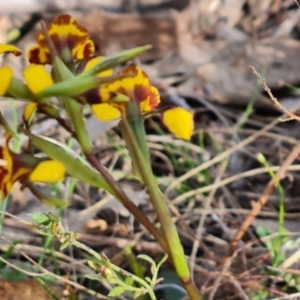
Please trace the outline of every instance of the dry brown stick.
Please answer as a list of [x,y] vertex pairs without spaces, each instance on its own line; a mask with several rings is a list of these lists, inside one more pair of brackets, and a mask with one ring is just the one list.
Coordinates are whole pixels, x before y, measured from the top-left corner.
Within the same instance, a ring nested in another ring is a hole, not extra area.
[[265,79],[259,74],[253,66],[250,66],[253,72],[261,82],[263,86],[263,87],[268,94],[270,98],[274,103],[277,107],[289,116],[289,118],[283,119],[280,118],[279,120],[283,122],[289,121],[292,120],[296,120],[300,121],[300,117],[290,112],[275,98],[267,84]]

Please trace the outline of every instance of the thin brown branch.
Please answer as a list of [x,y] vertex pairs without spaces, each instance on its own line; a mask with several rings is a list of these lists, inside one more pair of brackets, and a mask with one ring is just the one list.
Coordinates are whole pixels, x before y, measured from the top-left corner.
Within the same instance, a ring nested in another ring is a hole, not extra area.
[[107,181],[114,189],[119,199],[122,203],[135,217],[142,225],[146,227],[149,232],[153,235],[157,242],[161,245],[165,252],[169,255],[169,250],[163,235],[150,221],[146,215],[130,200],[124,191],[119,184],[113,177],[106,169],[98,160],[93,153],[86,153],[86,158],[91,164]]
[[292,120],[296,120],[300,121],[300,117],[288,111],[278,100],[273,94],[267,84],[265,79],[259,74],[253,66],[250,66],[254,74],[261,82],[263,86],[263,87],[268,94],[270,98],[279,109],[283,112],[289,116],[289,118],[283,119],[278,119],[282,122],[284,122]]

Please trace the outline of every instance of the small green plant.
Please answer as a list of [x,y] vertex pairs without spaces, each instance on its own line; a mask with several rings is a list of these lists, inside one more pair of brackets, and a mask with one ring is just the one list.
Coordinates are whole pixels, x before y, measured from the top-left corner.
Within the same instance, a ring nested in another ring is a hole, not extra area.
[[37,229],[38,233],[48,236],[57,238],[61,243],[60,249],[62,250],[71,245],[86,251],[91,255],[91,258],[87,260],[88,265],[98,273],[94,275],[84,275],[89,279],[101,281],[106,281],[114,285],[113,289],[109,292],[108,296],[115,297],[127,292],[128,293],[132,294],[134,299],[142,295],[147,294],[149,295],[151,300],[155,300],[156,297],[153,291],[155,285],[163,279],[158,278],[158,273],[161,266],[167,259],[167,255],[165,255],[157,265],[149,256],[141,254],[136,257],[149,263],[151,267],[152,278],[148,277],[142,278],[126,271],[111,263],[107,257],[103,254],[99,254],[95,251],[77,240],[82,235],[71,232],[66,232],[63,226],[59,216],[51,213],[47,214],[41,213],[33,213],[30,215],[34,222],[22,221],[26,224]]

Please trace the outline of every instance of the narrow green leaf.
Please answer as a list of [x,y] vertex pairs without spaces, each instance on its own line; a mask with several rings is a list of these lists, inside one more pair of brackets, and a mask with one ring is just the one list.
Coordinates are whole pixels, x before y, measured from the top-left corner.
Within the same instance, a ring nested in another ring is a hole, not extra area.
[[131,286],[133,285],[133,278],[130,276],[129,276],[125,278],[125,284]]
[[146,45],[144,46],[138,47],[123,51],[113,55],[107,57],[103,59],[100,63],[96,65],[92,68],[80,74],[78,77],[83,78],[91,75],[95,75],[103,71],[114,67],[124,63],[134,58],[147,50],[151,49],[153,47],[150,45]]
[[45,194],[42,190],[38,188],[34,185],[30,183],[28,183],[28,186],[32,193],[43,203],[49,206],[61,208],[67,206],[68,204],[67,202],[52,196]]
[[116,196],[115,192],[107,182],[105,178],[96,171],[87,165],[81,162],[79,159],[75,158],[68,153],[47,140],[33,134],[28,131],[23,132],[29,137],[33,144],[43,151],[47,155],[54,160],[60,161],[66,168],[68,175],[72,177],[76,178],[93,186],[104,189],[113,195]]
[[125,289],[123,287],[119,286],[120,287],[115,287],[109,292],[108,296],[111,297],[115,297],[120,295],[124,293],[125,291]]
[[50,223],[48,222],[52,222],[51,221],[48,215],[44,213],[34,212],[29,214],[30,218],[36,222],[36,223],[46,225]]
[[75,77],[75,76],[72,72],[60,58],[59,56],[56,56],[52,63],[53,67],[53,76],[56,83],[59,82],[74,79]]
[[18,138],[17,134],[15,132],[5,118],[1,110],[0,111],[0,126],[4,129],[6,133],[10,133],[13,137]]
[[31,101],[35,100],[35,96],[34,96],[23,82],[18,79],[14,78],[13,78],[11,82],[10,86],[6,94],[14,98],[27,99],[25,100]]
[[80,95],[91,89],[98,87],[102,84],[112,82],[117,80],[121,78],[127,77],[123,75],[115,75],[107,77],[100,77],[90,76],[82,78],[77,77],[63,81],[59,82],[48,88],[42,91],[35,96],[39,99],[42,98],[46,98],[54,96],[75,96]]
[[[6,260],[7,260],[11,257],[15,250],[15,249],[14,245],[15,246],[21,242],[18,241],[13,241],[12,244],[4,254],[2,254],[2,258]],[[0,269],[4,268],[7,265],[3,262],[0,262]]]
[[38,282],[40,283],[45,290],[52,298],[52,299],[57,300],[61,299],[46,285],[46,284],[43,280],[42,278],[37,277]]

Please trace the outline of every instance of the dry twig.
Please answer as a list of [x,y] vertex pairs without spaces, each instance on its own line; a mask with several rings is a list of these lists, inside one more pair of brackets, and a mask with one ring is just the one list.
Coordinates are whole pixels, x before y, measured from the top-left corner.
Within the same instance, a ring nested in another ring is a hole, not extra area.
[[250,66],[253,72],[261,82],[263,86],[263,87],[268,94],[270,98],[279,109],[283,112],[289,116],[289,118],[283,119],[284,118],[280,118],[278,119],[282,122],[284,122],[292,120],[296,120],[300,121],[300,117],[294,114],[289,111],[275,98],[267,84],[265,79],[259,74],[253,66]]

